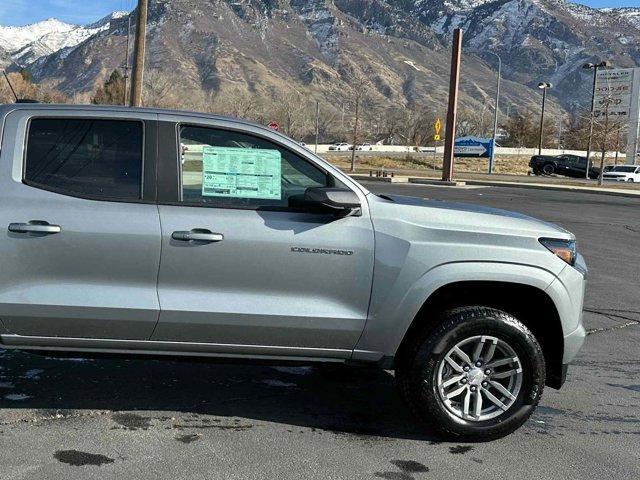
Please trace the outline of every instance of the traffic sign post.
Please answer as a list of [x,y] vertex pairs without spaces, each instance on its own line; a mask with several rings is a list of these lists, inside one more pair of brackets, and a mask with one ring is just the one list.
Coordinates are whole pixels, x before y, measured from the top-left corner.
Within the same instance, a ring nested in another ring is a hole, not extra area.
[[433,140],[436,142],[441,140],[441,134],[440,136],[441,128],[441,119],[437,118],[434,124],[434,133]]

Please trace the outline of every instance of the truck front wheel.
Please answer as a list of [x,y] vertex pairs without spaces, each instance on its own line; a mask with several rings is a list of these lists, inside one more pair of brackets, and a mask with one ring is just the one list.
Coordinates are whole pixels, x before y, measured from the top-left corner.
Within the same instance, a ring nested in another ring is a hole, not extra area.
[[506,312],[484,307],[464,307],[445,312],[438,327],[417,335],[396,371],[396,379],[399,390],[414,415],[446,436],[462,440],[474,441],[500,438],[519,428],[531,415],[539,402],[545,383],[545,363],[541,347],[531,332],[517,319]]

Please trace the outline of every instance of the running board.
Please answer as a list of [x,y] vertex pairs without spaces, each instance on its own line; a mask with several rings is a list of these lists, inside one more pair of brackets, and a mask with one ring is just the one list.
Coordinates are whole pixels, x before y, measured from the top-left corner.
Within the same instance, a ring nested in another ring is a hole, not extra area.
[[77,352],[167,356],[182,356],[236,358],[250,358],[270,360],[292,360],[316,362],[320,361],[339,362],[349,360],[352,356],[353,350],[251,345],[222,344],[183,342],[107,339],[94,339],[55,337],[24,336],[12,334],[1,334],[0,339],[2,346],[11,349],[60,351]]

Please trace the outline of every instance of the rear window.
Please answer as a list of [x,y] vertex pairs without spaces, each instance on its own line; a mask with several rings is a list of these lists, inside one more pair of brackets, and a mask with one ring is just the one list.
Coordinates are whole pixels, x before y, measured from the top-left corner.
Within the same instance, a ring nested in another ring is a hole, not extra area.
[[617,166],[612,169],[613,172],[634,173],[636,169],[636,167],[634,166]]
[[57,118],[53,119],[32,119],[28,132],[24,181],[29,185],[73,196],[83,196],[91,198],[119,200],[137,200],[141,198],[142,189],[143,135],[142,123],[137,121]]

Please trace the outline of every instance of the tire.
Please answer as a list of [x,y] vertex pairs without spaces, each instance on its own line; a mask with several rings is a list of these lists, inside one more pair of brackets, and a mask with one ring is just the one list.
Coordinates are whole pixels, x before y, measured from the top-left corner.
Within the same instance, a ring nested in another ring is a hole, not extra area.
[[555,167],[551,164],[545,164],[542,170],[545,175],[552,175],[554,172],[555,174]]
[[634,183],[634,179],[632,178],[630,178],[626,181],[629,182]]
[[[437,327],[419,333],[405,349],[396,369],[396,381],[400,395],[417,418],[447,438],[462,441],[483,441],[495,439],[508,435],[525,423],[537,407],[545,385],[545,363],[542,349],[534,336],[521,322],[506,312],[484,307],[465,307],[443,312]],[[458,368],[468,368],[453,349],[457,346],[463,350],[467,349],[471,361],[476,347],[483,337],[484,341],[481,357],[490,354],[491,344],[496,342],[495,352],[489,362],[479,368],[474,365],[468,371],[456,372],[445,358],[453,359]],[[489,378],[485,378],[486,367],[501,359],[513,358],[514,353],[519,362],[512,361],[502,366],[495,365]],[[461,375],[465,377],[442,390],[438,385]],[[453,396],[447,405],[443,396],[460,389],[464,391],[458,396]],[[474,410],[478,395],[482,398],[480,415],[476,416]],[[508,390],[512,398],[506,396],[493,385],[500,383],[504,389]],[[469,396],[468,416],[464,412],[465,404],[463,399]],[[499,408],[487,395],[503,403],[504,408]],[[496,378],[516,371],[507,378]],[[449,369],[451,376],[443,376]]]

